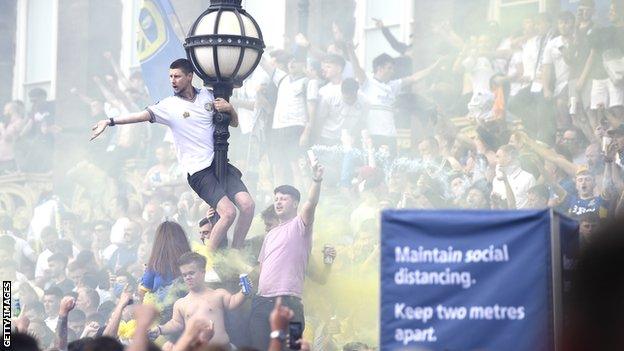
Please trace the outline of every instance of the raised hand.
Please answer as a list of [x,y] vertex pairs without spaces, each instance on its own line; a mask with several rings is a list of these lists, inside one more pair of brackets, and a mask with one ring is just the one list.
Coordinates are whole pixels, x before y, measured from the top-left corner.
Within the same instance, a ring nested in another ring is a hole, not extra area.
[[69,313],[75,306],[75,300],[73,297],[69,296],[64,296],[66,297],[63,297],[60,303],[59,312],[59,316],[63,317],[67,317]]
[[270,315],[269,320],[271,326],[271,330],[275,331],[276,330],[286,330],[288,323],[294,316],[294,312],[290,308],[286,306],[282,306],[282,300],[280,296],[276,300],[274,308]]
[[109,121],[110,120],[99,120],[92,128],[93,133],[90,139],[91,140],[92,140],[96,138],[101,134],[102,134],[108,125]]

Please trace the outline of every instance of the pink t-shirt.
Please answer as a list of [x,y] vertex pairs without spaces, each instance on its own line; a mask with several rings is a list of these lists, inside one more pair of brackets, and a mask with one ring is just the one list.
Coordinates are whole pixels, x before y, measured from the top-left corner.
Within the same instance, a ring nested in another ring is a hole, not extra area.
[[262,266],[259,279],[258,296],[271,297],[286,295],[302,297],[305,273],[312,244],[312,227],[306,227],[300,215],[298,215],[292,219],[273,228],[265,237],[258,259]]

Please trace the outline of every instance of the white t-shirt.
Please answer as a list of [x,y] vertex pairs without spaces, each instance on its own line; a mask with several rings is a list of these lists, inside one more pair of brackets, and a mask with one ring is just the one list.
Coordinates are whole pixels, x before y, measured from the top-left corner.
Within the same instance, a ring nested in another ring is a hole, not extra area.
[[210,166],[214,157],[213,140],[214,126],[213,122],[214,98],[212,91],[204,87],[198,91],[194,100],[190,101],[178,96],[171,96],[147,108],[152,118],[149,122],[155,122],[168,126],[172,134],[179,164],[185,172],[191,175]]
[[278,88],[276,104],[275,108],[272,128],[277,129],[295,126],[305,126],[308,121],[307,106],[307,100],[312,100],[316,98],[314,91],[307,91],[315,87],[308,85],[308,78],[304,76],[298,78],[294,78],[283,71],[279,69],[275,69],[273,76],[273,81]]
[[321,137],[334,140],[339,140],[343,129],[347,129],[350,133],[356,125],[365,120],[368,110],[368,104],[363,96],[359,94],[354,104],[350,105],[346,104],[342,97],[341,84],[336,84],[328,83],[319,90],[319,116],[322,123]]
[[370,109],[367,118],[366,126],[369,131],[370,135],[395,137],[397,133],[394,118],[394,111],[393,107],[397,96],[401,89],[402,79],[393,80],[386,83],[378,81],[373,76],[368,76],[366,80],[361,86],[360,90],[370,105]]
[[462,63],[466,72],[470,74],[472,81],[473,96],[479,94],[490,93],[490,78],[495,74],[493,63],[487,58],[482,56],[480,57],[467,57]]
[[[516,166],[507,171],[507,175],[515,200],[516,209],[524,209],[528,204],[528,190],[536,184],[536,180],[532,174],[521,169],[520,166]],[[492,193],[500,195],[503,200],[507,199],[507,194],[504,182],[496,178],[494,178],[492,182]]]
[[519,82],[520,76],[519,71],[523,70],[522,69],[522,51],[517,51],[512,54],[509,64],[507,72],[507,76],[512,77],[510,85],[510,89],[509,96],[515,96],[525,85]]
[[561,49],[570,45],[561,35],[549,40],[545,47],[543,55],[542,64],[553,64],[554,69],[556,84],[555,82],[554,96],[560,94],[568,83],[570,72],[570,66],[565,61]]
[[523,45],[522,50],[523,76],[531,80],[535,79],[535,74],[539,52],[540,36],[534,36],[526,41]]

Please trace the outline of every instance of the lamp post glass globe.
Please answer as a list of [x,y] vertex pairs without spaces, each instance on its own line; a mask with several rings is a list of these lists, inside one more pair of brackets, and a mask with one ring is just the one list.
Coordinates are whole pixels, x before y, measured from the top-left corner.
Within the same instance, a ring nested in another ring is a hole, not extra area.
[[[187,56],[193,66],[194,71],[203,81],[205,85],[212,87],[215,98],[222,98],[229,101],[233,88],[242,86],[243,82],[254,70],[257,66],[263,53],[264,45],[261,31],[257,23],[241,6],[241,0],[213,0],[207,10],[203,12],[193,24],[184,45]],[[229,132],[228,127],[230,120],[229,114],[216,112],[214,120],[215,125],[214,142],[216,174],[220,182],[225,182],[225,176],[227,168],[227,155]]]

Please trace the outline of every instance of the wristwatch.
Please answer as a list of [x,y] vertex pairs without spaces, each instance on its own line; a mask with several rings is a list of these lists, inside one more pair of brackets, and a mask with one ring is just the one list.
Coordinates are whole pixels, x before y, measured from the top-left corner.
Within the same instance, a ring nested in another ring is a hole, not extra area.
[[281,330],[275,330],[270,333],[270,338],[273,339],[277,339],[281,342],[284,342],[286,339],[286,334]]

